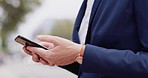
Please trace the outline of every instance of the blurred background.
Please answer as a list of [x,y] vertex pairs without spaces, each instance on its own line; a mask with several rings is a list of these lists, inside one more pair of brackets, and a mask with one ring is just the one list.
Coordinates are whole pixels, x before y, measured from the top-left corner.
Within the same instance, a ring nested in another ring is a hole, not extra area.
[[38,34],[46,34],[59,36],[71,40],[71,38],[74,22],[75,20],[81,4],[83,0],[0,0],[0,78],[77,78],[77,76],[72,73],[60,68],[55,66],[55,67],[46,66],[41,64],[34,63],[31,59],[31,57],[26,54],[21,50],[23,46],[15,42],[14,39],[17,35],[21,35],[32,40],[36,40],[35,39]]

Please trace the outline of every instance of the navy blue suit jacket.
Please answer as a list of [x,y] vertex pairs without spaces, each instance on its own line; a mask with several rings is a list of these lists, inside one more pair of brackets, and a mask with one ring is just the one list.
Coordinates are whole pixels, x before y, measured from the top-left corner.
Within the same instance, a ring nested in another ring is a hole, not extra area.
[[[85,51],[83,59],[83,63],[80,67],[80,72],[79,77],[82,78],[148,78],[148,0],[95,0],[92,11],[89,24],[89,29],[87,34]],[[82,19],[84,15],[86,7],[87,0],[84,0],[76,20],[73,33],[73,41],[80,44],[79,40],[78,33]]]

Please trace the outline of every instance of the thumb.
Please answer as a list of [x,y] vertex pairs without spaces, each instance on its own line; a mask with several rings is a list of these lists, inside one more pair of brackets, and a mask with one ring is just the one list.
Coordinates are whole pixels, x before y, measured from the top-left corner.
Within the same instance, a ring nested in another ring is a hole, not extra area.
[[28,46],[27,49],[33,53],[37,54],[38,55],[43,58],[45,58],[45,57],[47,54],[47,50],[45,50],[41,48],[34,47]]
[[58,45],[60,40],[58,37],[49,35],[38,35],[37,38],[39,41],[47,42],[52,43],[55,45]]
[[54,44],[53,43],[45,42],[41,42],[40,44],[49,49],[50,49],[54,48]]

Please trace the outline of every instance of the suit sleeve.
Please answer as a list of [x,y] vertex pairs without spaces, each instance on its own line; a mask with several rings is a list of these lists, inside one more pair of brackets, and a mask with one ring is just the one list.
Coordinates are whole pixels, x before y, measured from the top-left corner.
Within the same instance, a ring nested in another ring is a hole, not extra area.
[[91,45],[87,44],[85,50],[84,56],[83,58],[82,69],[81,67],[82,72],[91,73],[96,73],[111,77],[118,78],[148,78],[148,0],[132,0],[134,1],[135,13],[136,18],[137,22],[137,26],[138,30],[139,38],[140,41],[143,46],[143,50],[142,50],[138,52],[134,52],[130,50],[122,50],[112,49],[108,49],[101,47]]
[[65,69],[74,74],[77,75],[79,74],[79,64],[78,63],[74,63],[69,65],[64,66],[60,66],[60,67]]

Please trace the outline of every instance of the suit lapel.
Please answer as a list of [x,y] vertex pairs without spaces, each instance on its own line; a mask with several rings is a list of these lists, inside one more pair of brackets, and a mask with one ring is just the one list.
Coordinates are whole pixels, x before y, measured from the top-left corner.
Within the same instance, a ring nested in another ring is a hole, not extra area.
[[74,42],[79,43],[80,43],[80,42],[79,38],[78,33],[81,23],[82,20],[85,13],[87,2],[87,0],[84,0],[82,4],[77,17],[75,23],[73,33],[73,38],[72,38]]
[[[85,12],[87,5],[87,0],[84,0],[79,12],[75,22],[73,33],[73,38],[72,38],[74,42],[79,43],[80,43],[80,42],[79,38],[78,33],[82,20],[85,13]],[[91,24],[95,15],[96,12],[101,0],[95,0],[91,14],[89,22],[89,27],[86,39],[86,41],[90,41],[91,40],[87,38],[90,38],[91,26]]]
[[93,5],[92,11],[90,17],[89,23],[89,27],[87,33],[85,44],[90,44],[91,38],[91,32],[93,20],[96,14],[96,12],[101,2],[101,0],[95,0],[94,4]]
[[96,12],[98,8],[100,3],[102,0],[95,0],[92,10],[89,23],[92,23],[93,20]]

